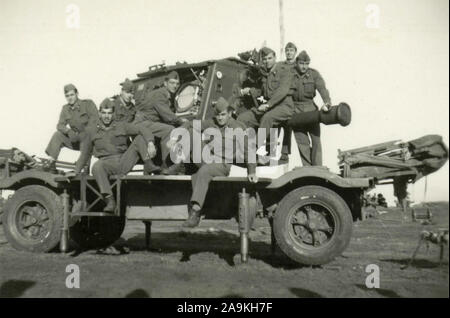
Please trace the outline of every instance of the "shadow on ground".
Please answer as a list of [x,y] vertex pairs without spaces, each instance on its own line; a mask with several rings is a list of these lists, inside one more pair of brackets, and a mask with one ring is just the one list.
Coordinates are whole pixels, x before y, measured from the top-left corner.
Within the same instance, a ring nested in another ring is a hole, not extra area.
[[355,286],[366,292],[371,292],[379,294],[381,296],[389,298],[400,298],[402,297],[395,292],[391,290],[378,288],[372,288],[370,289],[368,288],[364,285],[360,284],[356,284]]
[[[407,267],[412,267],[416,268],[425,269],[437,268],[441,266],[444,267],[449,265],[448,261],[446,262],[439,263],[439,261],[432,261],[425,259],[416,259]],[[380,261],[387,262],[388,262],[401,265],[402,267],[407,265],[410,261],[410,258],[406,258],[402,259],[380,259]]]
[[33,281],[17,280],[9,280],[5,282],[0,286],[0,298],[15,298],[19,297],[23,295],[25,291],[32,287],[37,283]]

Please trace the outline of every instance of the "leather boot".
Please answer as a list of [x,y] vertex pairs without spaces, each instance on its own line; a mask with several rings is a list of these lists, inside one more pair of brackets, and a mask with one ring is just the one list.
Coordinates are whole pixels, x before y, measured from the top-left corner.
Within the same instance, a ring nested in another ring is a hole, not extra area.
[[158,166],[154,164],[152,160],[151,159],[149,160],[144,161],[144,175],[160,174],[161,172],[161,167]]
[[198,226],[198,225],[200,222],[200,210],[195,210],[191,208],[189,211],[189,215],[187,219],[182,225],[184,227],[188,227],[192,228]]
[[108,195],[110,196],[105,197],[106,205],[103,211],[106,212],[114,212],[116,207],[116,203],[113,195]]
[[181,164],[174,164],[167,168],[162,169],[162,174],[165,175],[185,175],[185,167],[183,163],[179,163]]

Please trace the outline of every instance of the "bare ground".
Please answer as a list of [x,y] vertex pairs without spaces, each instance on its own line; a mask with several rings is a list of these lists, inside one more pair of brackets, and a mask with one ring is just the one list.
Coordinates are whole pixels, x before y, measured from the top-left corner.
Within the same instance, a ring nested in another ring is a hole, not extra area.
[[[409,215],[405,217],[396,209],[383,209],[388,212],[362,222],[355,223],[352,240],[344,254],[329,264],[319,267],[304,267],[292,263],[278,250],[274,256],[270,252],[270,227],[266,219],[256,219],[251,236],[249,264],[240,264],[238,226],[234,220],[224,221],[204,220],[199,228],[191,232],[180,232],[180,222],[154,222],[152,230],[152,251],[145,250],[144,225],[138,221],[129,222],[122,237],[115,245],[119,251],[126,247],[131,250],[118,255],[99,254],[95,251],[73,252],[66,255],[56,253],[38,254],[16,251],[7,242],[0,228],[0,297],[449,297],[448,245],[445,250],[444,262],[439,266],[439,248],[433,244],[427,253],[424,245],[421,249],[415,262],[409,268],[402,270],[401,266],[407,263],[417,245],[419,234],[422,230],[435,230],[448,227],[448,203],[435,203],[433,207],[433,223],[428,225],[412,222]],[[380,269],[380,289],[368,289],[365,284],[366,276],[365,267],[370,264],[377,264]],[[67,275],[65,267],[69,264],[78,264],[80,269],[80,289],[68,289],[65,285]]]

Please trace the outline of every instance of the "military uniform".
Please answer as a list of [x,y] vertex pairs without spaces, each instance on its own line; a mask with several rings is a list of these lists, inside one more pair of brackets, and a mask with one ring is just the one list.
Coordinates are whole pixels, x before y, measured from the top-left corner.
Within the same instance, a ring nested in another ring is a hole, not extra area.
[[[209,147],[211,155],[210,158],[212,163],[201,163],[198,171],[192,175],[192,185],[193,191],[190,202],[198,204],[202,209],[209,186],[210,181],[217,176],[229,176],[231,165],[235,164],[248,167],[248,174],[255,173],[256,167],[256,158],[254,163],[250,163],[248,151],[248,139],[245,139],[244,144],[240,144],[238,138],[233,137],[233,140],[227,140],[232,136],[225,133],[225,129],[236,129],[241,128],[244,132],[246,127],[243,123],[231,118],[224,126],[220,127],[214,119],[210,119],[201,121],[201,129],[200,133],[208,129],[213,129],[218,131],[222,138],[221,143],[222,147],[220,152],[216,154],[216,150],[209,142],[203,145],[203,152],[205,152],[205,147]],[[183,128],[194,130],[190,122],[183,125]],[[256,145],[255,147],[255,155],[256,153]]]
[[[95,126],[91,127],[86,130],[86,138],[82,148],[80,157],[76,164],[75,173],[79,173],[91,155],[91,154],[100,159],[92,166],[92,172],[96,180],[102,194],[112,195],[109,180],[109,176],[115,174],[125,174],[132,170],[139,158],[139,150],[136,144],[140,142],[148,145],[149,142],[153,142],[154,138],[151,132],[143,125],[139,125],[123,122],[113,121],[109,127],[105,127],[99,119]],[[130,146],[129,145],[129,137],[138,135]],[[146,161],[151,158],[141,158]]]
[[92,100],[84,100],[78,99],[73,106],[68,104],[63,106],[57,126],[57,130],[52,137],[46,149],[47,154],[54,159],[58,158],[61,148],[66,147],[75,150],[80,150],[80,142],[82,141],[84,132],[86,127],[95,123],[98,119],[98,112],[96,106]]
[[123,121],[126,122],[130,123],[134,121],[136,113],[136,108],[133,102],[126,103],[121,96],[117,96],[114,100],[113,105],[114,103],[115,111],[115,120],[119,122]]
[[137,112],[135,122],[136,123],[146,122],[147,127],[150,129],[154,136],[158,137],[160,140],[161,153],[163,162],[164,163],[168,157],[169,153],[166,144],[170,137],[170,133],[174,128],[174,126],[180,126],[183,122],[175,114],[171,109],[171,104],[172,102],[170,93],[165,86],[153,91],[147,96],[144,99],[137,107]]
[[261,112],[255,107],[250,110],[245,112],[238,116],[238,120],[242,122],[248,127],[257,128],[257,127],[266,129],[266,135],[269,136],[271,127],[277,126],[290,119],[293,114],[293,109],[294,107],[291,95],[290,97],[292,73],[289,68],[278,62],[268,73],[264,74],[263,73],[261,90],[251,89],[251,94],[256,95],[260,92],[267,101],[269,108],[266,112]]
[[[293,83],[294,91],[293,96],[295,107],[295,113],[299,113],[318,110],[318,108],[313,99],[316,95],[316,90],[318,91],[322,99],[325,104],[331,104],[330,96],[323,79],[319,72],[315,69],[309,68],[304,74],[300,74],[295,68]],[[293,132],[294,133],[302,161],[304,166],[318,165],[322,165],[322,152],[320,136],[320,123],[318,123]],[[311,138],[311,146],[310,142],[309,138]]]

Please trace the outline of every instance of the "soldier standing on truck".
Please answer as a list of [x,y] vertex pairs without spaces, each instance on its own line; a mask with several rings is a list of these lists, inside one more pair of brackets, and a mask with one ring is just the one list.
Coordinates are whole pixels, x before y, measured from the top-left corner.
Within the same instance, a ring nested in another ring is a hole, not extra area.
[[288,42],[285,47],[285,51],[286,59],[284,62],[282,62],[284,65],[289,67],[294,68],[296,63],[296,60],[295,60],[297,52],[297,48],[294,43],[290,42]]
[[[294,73],[293,86],[295,91],[293,95],[295,107],[295,113],[299,113],[313,111],[319,109],[313,100],[316,95],[316,90],[318,91],[324,103],[320,111],[328,112],[331,105],[331,101],[329,93],[326,87],[325,82],[318,71],[309,67],[310,62],[310,58],[306,51],[301,51],[296,59],[296,64]],[[322,166],[322,150],[320,136],[320,123],[317,123],[293,132],[294,133],[303,165],[304,166]]]
[[[196,173],[192,175],[192,187],[193,191],[190,201],[189,215],[187,220],[183,223],[183,227],[194,227],[198,225],[200,221],[201,210],[202,210],[208,190],[210,181],[215,177],[220,176],[229,176],[232,163],[239,164],[241,161],[247,168],[249,182],[256,183],[258,179],[255,174],[256,170],[256,162],[252,163],[249,159],[248,137],[244,137],[244,144],[238,144],[240,140],[236,137],[226,133],[226,129],[242,129],[243,133],[247,127],[242,123],[232,118],[233,109],[228,102],[222,97],[220,97],[214,107],[215,116],[212,119],[202,120],[200,125],[201,133],[208,129],[218,130],[218,135],[221,135],[220,151],[213,146],[211,148],[209,144],[203,145],[210,148],[213,163],[199,163],[200,167]],[[182,127],[190,130],[195,129],[191,122],[186,122]],[[169,147],[172,147],[178,138],[169,140]],[[226,140],[233,137],[233,140]]]
[[270,128],[279,126],[291,118],[294,106],[291,94],[291,87],[292,73],[289,68],[281,63],[276,63],[276,54],[272,49],[265,47],[260,50],[262,57],[262,61],[263,67],[261,68],[262,78],[261,80],[262,84],[261,89],[245,88],[241,91],[242,95],[262,96],[265,100],[261,105],[244,112],[238,116],[238,120],[244,123],[247,127],[256,128],[265,128],[267,138],[270,133]]
[[169,157],[169,150],[166,145],[170,137],[170,133],[175,127],[183,124],[186,120],[177,117],[173,110],[174,109],[173,105],[175,94],[178,89],[180,82],[178,72],[172,71],[164,78],[164,86],[157,89],[149,93],[137,107],[138,111],[136,115],[136,123],[144,121],[148,122],[149,127],[153,134],[161,140],[162,168],[163,168],[162,173],[167,175],[184,173],[183,172],[184,165],[172,164]]
[[56,166],[55,162],[58,158],[61,150],[64,147],[74,150],[80,150],[81,144],[84,137],[84,132],[86,127],[95,123],[98,119],[98,112],[95,104],[91,99],[82,100],[78,98],[78,89],[72,84],[68,84],[64,86],[64,92],[67,103],[62,108],[57,126],[57,130],[53,135],[45,151],[50,158],[49,168],[51,172],[56,173]]
[[[140,142],[147,144],[147,154],[149,158],[153,158],[156,154],[156,150],[154,144],[154,138],[150,130],[143,124],[138,125],[122,121],[118,122],[114,120],[114,115],[115,107],[113,103],[110,99],[106,99],[101,103],[99,112],[100,118],[93,127],[89,127],[86,131],[86,137],[83,143],[80,156],[76,164],[75,173],[66,175],[69,177],[80,173],[81,170],[92,153],[99,159],[92,167],[92,173],[106,202],[105,212],[112,212],[116,209],[116,204],[109,181],[109,176],[116,174],[121,175],[127,174],[131,170],[138,160],[140,155],[138,147],[136,145]],[[137,136],[131,145],[129,146],[129,136]]]
[[[134,98],[134,85],[129,79],[125,79],[125,81],[120,85],[122,86],[120,94],[114,98],[113,102],[115,110],[114,117],[115,115],[115,121],[120,122],[132,123],[135,119],[136,115],[136,109],[133,98]],[[141,137],[136,144],[139,150],[140,156],[143,160],[144,166],[144,175],[156,174],[160,172],[161,168],[153,163],[153,162],[148,156],[147,149],[147,145]],[[131,138],[130,143],[131,145]]]

